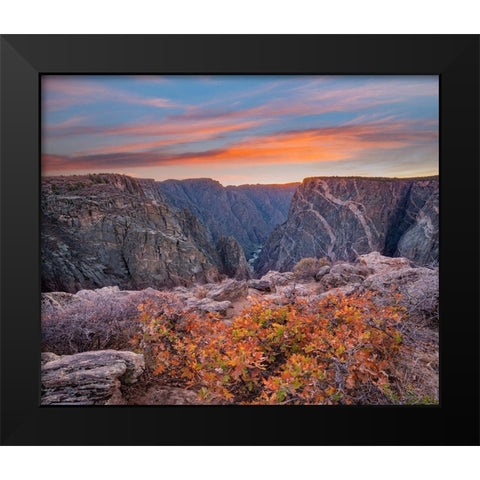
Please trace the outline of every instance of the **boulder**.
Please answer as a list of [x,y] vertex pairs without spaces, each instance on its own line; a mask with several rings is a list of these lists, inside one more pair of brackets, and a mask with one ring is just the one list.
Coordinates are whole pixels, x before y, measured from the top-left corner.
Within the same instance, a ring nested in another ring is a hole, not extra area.
[[363,282],[364,278],[372,271],[362,265],[354,265],[347,263],[340,263],[331,267],[329,273],[323,275],[320,281],[322,286],[326,290],[343,286],[349,284],[357,284]]
[[302,284],[294,283],[275,288],[276,289],[276,293],[284,296],[289,299],[294,299],[297,297],[304,297],[308,296],[313,292],[309,288]]
[[379,252],[372,252],[367,254],[358,256],[357,261],[359,264],[370,269],[372,274],[389,273],[393,270],[397,270],[409,267],[414,267],[415,265],[411,260],[401,257],[389,257],[381,255]]
[[214,300],[218,302],[226,300],[231,301],[248,295],[248,286],[246,281],[238,281],[234,279],[229,279],[215,285],[210,289],[206,295],[207,298]]
[[258,290],[258,291],[269,292],[272,290],[270,282],[266,280],[262,279],[253,279],[248,281],[248,287]]
[[143,355],[127,351],[101,350],[68,355],[58,356],[50,352],[42,353],[41,378],[42,388],[41,405],[87,405],[117,403],[121,403],[120,386],[135,383],[145,369],[145,364]]
[[268,282],[270,284],[272,291],[277,286],[282,286],[294,281],[294,276],[292,272],[283,272],[283,273],[276,271],[270,271],[263,276],[260,280]]
[[191,297],[186,301],[187,307],[193,308],[202,312],[213,313],[218,313],[222,315],[226,315],[227,309],[231,307],[231,302],[226,300],[224,301],[217,301],[207,298],[199,299],[195,297]]
[[320,281],[324,275],[328,274],[330,272],[331,266],[329,265],[325,265],[320,268],[315,276],[315,280],[318,281]]

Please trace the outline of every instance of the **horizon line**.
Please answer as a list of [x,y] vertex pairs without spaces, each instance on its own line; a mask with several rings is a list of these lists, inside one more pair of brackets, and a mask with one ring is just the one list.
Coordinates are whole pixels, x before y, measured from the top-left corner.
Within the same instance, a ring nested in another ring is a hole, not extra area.
[[83,177],[87,177],[91,175],[118,175],[139,180],[149,180],[160,183],[168,181],[175,181],[182,182],[192,180],[208,180],[216,182],[225,187],[251,186],[264,185],[264,186],[275,185],[281,185],[283,186],[297,184],[301,184],[306,180],[320,178],[342,178],[346,179],[351,178],[362,178],[376,180],[386,179],[391,180],[403,180],[426,179],[432,179],[439,176],[439,173],[421,176],[408,176],[404,177],[398,176],[378,176],[356,175],[328,175],[308,176],[300,180],[282,183],[255,183],[233,184],[224,184],[215,178],[209,177],[193,177],[181,179],[175,178],[168,178],[161,180],[149,177],[141,177],[115,172],[89,172],[91,173],[76,174],[44,175],[40,174],[41,179],[64,178]]

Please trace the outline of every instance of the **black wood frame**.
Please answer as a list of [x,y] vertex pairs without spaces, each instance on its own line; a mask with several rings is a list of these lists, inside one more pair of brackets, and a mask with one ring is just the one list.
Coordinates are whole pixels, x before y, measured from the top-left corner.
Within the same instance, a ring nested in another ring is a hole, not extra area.
[[[479,35],[396,35],[266,35],[169,35],[165,36],[135,35],[8,35],[1,38],[1,396],[1,443],[9,445],[414,445],[479,445],[479,329],[478,288],[479,204],[478,200],[479,142]],[[39,407],[40,306],[39,217],[40,129],[39,77],[41,73],[138,74],[440,74],[440,313],[441,399],[439,406],[362,407],[264,406]]]

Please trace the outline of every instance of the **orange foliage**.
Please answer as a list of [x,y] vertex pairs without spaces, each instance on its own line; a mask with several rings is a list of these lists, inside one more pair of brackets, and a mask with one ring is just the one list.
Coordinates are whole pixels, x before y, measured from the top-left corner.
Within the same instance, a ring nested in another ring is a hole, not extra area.
[[144,346],[148,345],[156,361],[155,373],[166,383],[181,385],[196,389],[203,400],[218,403],[271,404],[352,404],[369,403],[373,395],[380,399],[384,387],[389,385],[389,366],[401,347],[401,337],[395,326],[402,320],[402,309],[397,306],[382,307],[375,304],[370,294],[329,297],[314,305],[302,300],[283,307],[273,306],[263,302],[253,304],[247,308],[229,325],[213,314],[203,319],[192,313],[185,315],[180,322],[171,320],[167,313],[157,316],[150,311],[148,304],[141,305],[142,318],[145,323]]

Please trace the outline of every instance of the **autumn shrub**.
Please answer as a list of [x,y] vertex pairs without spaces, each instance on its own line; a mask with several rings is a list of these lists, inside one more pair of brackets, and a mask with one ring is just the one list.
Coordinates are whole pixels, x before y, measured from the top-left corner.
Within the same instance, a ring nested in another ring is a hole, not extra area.
[[60,355],[77,353],[86,351],[107,349],[132,350],[132,339],[138,338],[143,332],[143,326],[138,320],[138,305],[144,302],[148,302],[154,315],[164,315],[172,310],[172,305],[176,305],[179,312],[181,305],[176,297],[167,293],[148,290],[125,296],[109,295],[99,295],[97,299],[85,299],[76,301],[63,307],[46,304],[42,308],[41,336],[42,340],[42,350],[52,352]]
[[379,306],[373,301],[371,292],[347,297],[331,296],[312,304],[302,301],[280,307],[261,302],[250,305],[230,325],[213,315],[201,319],[194,313],[182,315],[182,326],[167,310],[165,314],[154,314],[155,307],[146,301],[139,307],[145,328],[138,348],[148,348],[155,361],[155,373],[161,383],[189,388],[197,391],[202,400],[214,403],[273,404],[347,404],[392,403],[390,392],[396,392],[396,387],[390,377],[390,368],[402,347],[402,337],[397,328],[402,322],[402,309],[393,302],[391,306]]
[[315,278],[315,276],[321,267],[331,264],[329,260],[324,257],[319,259],[315,258],[308,257],[302,259],[294,266],[293,271],[296,279],[301,280],[311,280]]

